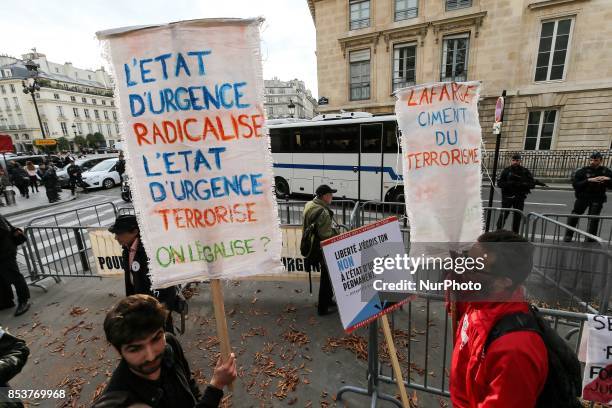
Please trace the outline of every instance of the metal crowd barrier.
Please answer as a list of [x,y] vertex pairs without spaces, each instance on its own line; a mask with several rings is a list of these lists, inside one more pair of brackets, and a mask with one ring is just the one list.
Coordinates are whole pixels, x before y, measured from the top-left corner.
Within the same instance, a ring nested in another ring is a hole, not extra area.
[[41,225],[48,226],[84,225],[91,226],[104,226],[108,223],[103,221],[104,214],[112,212],[115,217],[117,214],[117,209],[114,203],[109,201],[93,205],[81,207],[75,209],[42,216],[31,219],[27,226]]
[[33,284],[45,278],[52,277],[58,282],[60,277],[98,277],[95,273],[94,262],[87,227],[77,226],[27,226],[24,231],[27,238],[26,250],[30,260],[30,279]]
[[[608,312],[612,284],[611,255],[607,242],[600,238],[551,218],[531,212],[528,216],[529,231],[527,237],[535,246],[533,271],[526,285],[533,294],[544,301],[553,305],[555,309],[561,309],[604,314]],[[571,232],[571,240],[568,239],[567,232]]]
[[[452,323],[446,309],[444,297],[436,294],[421,294],[390,315],[392,331],[404,377],[404,385],[411,389],[443,397],[450,397],[449,382],[453,344]],[[572,229],[578,242],[594,239],[596,245],[595,254],[602,266],[608,265],[610,254],[601,239],[579,230],[538,214],[530,214],[528,218],[520,211],[511,209],[485,208],[485,215],[490,214],[495,229],[499,215],[505,212],[520,217],[520,231],[538,248],[547,248],[557,246],[563,241],[561,233],[566,229]],[[338,390],[337,397],[340,401],[344,393],[356,393],[370,397],[374,408],[379,400],[385,400],[401,408],[401,403],[393,396],[383,393],[380,387],[381,383],[397,384],[384,344],[384,339],[377,323],[373,322],[368,328],[368,350],[367,389],[347,385]],[[550,324],[570,345],[577,353],[583,331],[583,323],[587,317],[584,312],[595,312],[607,309],[607,299],[610,294],[610,281],[608,271],[604,269],[597,277],[597,285],[604,288],[599,295],[597,309],[591,304],[579,311],[561,310],[540,304],[540,311]],[[356,204],[350,226],[354,228],[393,215],[403,214],[397,202],[387,206],[378,202]],[[574,302],[571,306],[588,305],[585,301],[578,299],[571,289],[565,286],[565,280],[551,279],[551,258],[536,252],[535,269],[531,279],[537,280],[547,275],[546,283],[549,287],[566,289]],[[577,261],[565,265],[577,267]],[[409,232],[409,224],[401,226]],[[528,281],[528,292],[533,289]],[[562,250],[568,250],[568,246],[561,246]],[[411,242],[405,241],[408,250]],[[584,245],[578,249],[584,251]]]
[[564,213],[546,213],[541,215],[567,224],[569,222],[569,218],[576,218],[578,221],[576,228],[588,232],[590,226],[593,222],[597,223],[596,231],[595,235],[607,242],[608,246],[612,246],[612,216],[596,215],[579,215]]
[[[439,295],[420,296],[415,300],[406,304],[403,311],[395,311],[391,317],[391,325],[398,353],[398,357],[402,357],[401,366],[405,369],[404,380],[405,386],[412,389],[444,397],[450,397],[450,370],[453,345],[452,330],[452,323],[445,307],[444,299]],[[568,311],[540,308],[540,312],[554,330],[578,353],[579,347],[583,332],[583,323],[587,318],[587,314]],[[371,364],[378,368],[373,377],[380,381],[395,385],[397,380],[388,362],[383,363],[378,359]],[[381,332],[374,327],[377,342],[383,345],[384,339]],[[398,329],[398,325],[404,329]]]
[[[282,201],[278,200],[278,212],[281,224],[290,225],[302,225],[303,221],[303,214],[304,206],[309,201]],[[329,208],[334,212],[334,217],[337,223],[343,225],[349,225],[351,214],[355,205],[355,201],[351,200],[333,200]]]

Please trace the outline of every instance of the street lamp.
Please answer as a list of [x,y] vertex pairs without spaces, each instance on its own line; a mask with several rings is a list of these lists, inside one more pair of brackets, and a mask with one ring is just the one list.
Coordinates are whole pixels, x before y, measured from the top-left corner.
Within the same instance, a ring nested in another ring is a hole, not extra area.
[[28,60],[25,64],[26,70],[27,68],[29,74],[27,79],[22,81],[23,92],[26,94],[30,93],[32,98],[41,131],[43,139],[47,138],[46,137],[42,123],[37,105],[35,96],[35,92],[40,90],[40,86],[37,81],[38,77],[38,67],[40,66],[31,60]]
[[[72,128],[74,133],[74,137],[76,138],[77,134],[77,128],[76,124],[72,123],[74,124],[70,127]],[[75,142],[73,139],[73,142],[71,144],[71,150],[74,151],[75,151]]]
[[295,109],[295,105],[292,101],[292,99],[290,99],[289,104],[287,106],[289,110],[289,113],[292,119],[294,117]]

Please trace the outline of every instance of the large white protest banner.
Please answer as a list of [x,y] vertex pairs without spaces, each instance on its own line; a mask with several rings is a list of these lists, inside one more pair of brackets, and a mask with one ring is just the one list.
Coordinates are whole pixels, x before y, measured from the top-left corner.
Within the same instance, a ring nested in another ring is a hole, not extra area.
[[481,131],[477,106],[481,85],[477,82],[456,83],[423,84],[398,91],[395,110],[401,134],[403,174],[407,213],[409,218],[411,242],[474,242],[482,231],[481,174]]
[[585,344],[580,346],[586,346],[586,349],[582,348],[581,353],[585,358],[585,365],[582,388],[583,387],[582,398],[586,400],[608,404],[612,402],[612,317],[608,316],[588,314],[583,333],[586,338]]
[[179,22],[165,25],[124,28],[99,32],[114,72],[123,132],[122,141],[143,243],[150,258],[151,279],[155,288],[201,279],[234,278],[258,274],[282,272],[281,255],[281,236],[273,188],[272,160],[264,124],[263,96],[264,92],[260,48],[259,19],[211,19]]

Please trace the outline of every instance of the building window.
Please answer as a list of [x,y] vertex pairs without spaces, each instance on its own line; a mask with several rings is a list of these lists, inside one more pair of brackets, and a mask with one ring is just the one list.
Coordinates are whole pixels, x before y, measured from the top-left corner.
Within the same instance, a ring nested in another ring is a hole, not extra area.
[[107,130],[107,134],[108,136],[112,136],[111,125],[109,124],[106,125]]
[[441,70],[441,81],[454,81],[459,82],[467,80],[467,71],[469,47],[469,35],[464,34],[462,35],[445,37],[443,43]]
[[84,96],[82,99],[82,103],[87,103],[87,100]]
[[463,8],[471,7],[472,5],[472,0],[446,0],[446,10],[448,11],[455,10]]
[[111,106],[115,106],[114,103],[114,101],[111,101],[110,104]]
[[93,127],[92,123],[87,123],[88,131],[89,134],[92,134],[93,132]]
[[117,119],[117,115],[116,111],[112,111],[112,115],[114,120],[116,121]]
[[572,23],[572,19],[561,19],[542,23],[541,33],[535,75],[535,81],[560,80],[564,78],[566,61]]
[[78,118],[79,117],[79,113],[78,108],[73,108],[73,113],[76,118]]
[[89,119],[90,118],[90,114],[89,109],[84,108],[86,109],[84,109],[85,118]]
[[54,94],[54,99],[59,100],[60,98],[59,94],[55,93]]
[[11,92],[11,93],[15,93],[16,92],[14,84],[9,84]]
[[17,97],[13,97],[13,100],[16,110],[20,110],[20,106],[19,101]]
[[29,134],[23,134],[23,138],[26,140],[30,140],[30,138]]
[[97,104],[97,103],[96,99],[92,99],[92,104],[95,104],[93,105]]
[[394,46],[393,77],[393,91],[397,90],[397,89],[409,86],[414,85],[416,81],[416,45],[401,44]]
[[35,95],[36,99],[40,99],[40,93],[36,93]]
[[358,51],[350,52],[349,58],[350,64],[350,100],[365,100],[370,98],[370,49]]
[[103,129],[101,124],[99,122],[97,125],[98,132],[102,134],[103,134]]
[[364,28],[369,27],[370,23],[370,0],[350,0],[350,30],[360,29]]
[[0,91],[2,94],[6,94],[6,90],[4,85],[0,85]]
[[48,129],[48,124],[47,122],[43,122],[43,127],[45,135],[50,135],[49,128]]
[[418,0],[395,0],[395,21],[399,21],[418,17]]
[[60,122],[60,124],[63,136],[68,136],[68,132],[66,123],[64,122]]
[[103,111],[105,121],[106,120],[110,119],[109,118],[108,113],[107,111]]
[[120,134],[119,125],[118,123],[115,123],[116,134],[118,135]]
[[101,100],[102,105],[106,105],[106,101],[105,100]]
[[59,116],[64,116],[63,107],[61,106],[57,106],[58,117]]
[[557,114],[557,110],[545,110],[543,111],[533,111],[529,112],[527,131],[525,141],[524,150],[550,150],[552,142]]
[[95,119],[99,119],[100,118],[99,113],[99,111],[98,110],[94,110],[94,113]]
[[81,135],[82,133],[82,123],[78,122],[76,123],[78,134]]
[[72,102],[76,102],[76,97],[74,96],[70,96],[70,98]]

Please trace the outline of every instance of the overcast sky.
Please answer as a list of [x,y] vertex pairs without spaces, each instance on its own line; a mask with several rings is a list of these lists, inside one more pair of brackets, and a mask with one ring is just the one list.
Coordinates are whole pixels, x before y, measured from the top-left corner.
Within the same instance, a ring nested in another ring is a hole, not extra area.
[[3,1],[0,17],[0,54],[7,54],[19,58],[33,47],[46,55],[48,60],[59,63],[68,61],[81,68],[97,68],[104,64],[98,42],[95,38],[95,31],[125,26],[171,22],[180,20],[213,17],[250,17],[263,16],[266,20],[262,28],[262,48],[264,76],[267,80],[275,76],[283,80],[297,78],[305,81],[307,87],[317,96],[315,29],[305,0],[29,0],[25,1]]

